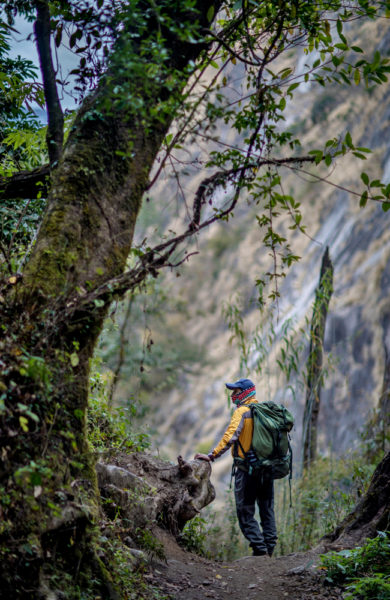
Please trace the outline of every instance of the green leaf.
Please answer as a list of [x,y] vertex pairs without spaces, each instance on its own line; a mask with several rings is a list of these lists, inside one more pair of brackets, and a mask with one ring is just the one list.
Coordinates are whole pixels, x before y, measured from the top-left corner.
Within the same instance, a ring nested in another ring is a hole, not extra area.
[[28,432],[29,431],[28,424],[28,420],[26,417],[22,416],[19,417],[19,422],[21,427],[24,432]]
[[346,136],[345,137],[345,142],[346,144],[349,148],[354,149],[354,144],[353,146],[352,138],[350,132],[347,132]]
[[211,5],[208,10],[207,13],[207,19],[209,23],[211,22],[214,16],[215,10],[214,6],[212,5]]
[[331,166],[330,165],[332,161],[332,158],[330,154],[326,154],[325,157],[325,163],[327,166]]
[[364,172],[361,173],[361,178],[363,182],[365,185],[369,185],[369,179],[368,175]]
[[282,80],[286,78],[292,73],[292,69],[290,68],[285,68],[279,73],[280,77]]
[[347,44],[347,41],[345,37],[342,32],[343,30],[343,26],[341,20],[337,21],[337,28],[338,34],[340,38],[344,44]]
[[81,420],[84,418],[84,412],[80,409],[75,409],[74,412],[75,417]]
[[356,46],[351,46],[351,49],[356,52],[361,53],[363,53],[363,51],[360,47]]
[[36,414],[29,410],[27,410],[26,413],[27,416],[31,418],[31,419],[37,423],[39,423],[40,419],[39,418]]
[[297,82],[292,84],[288,87],[287,91],[288,92],[286,93],[291,95],[292,91],[296,89],[298,86],[299,88],[300,83]]
[[61,27],[59,28],[58,28],[56,33],[55,36],[55,44],[57,48],[60,46],[62,38],[62,27]]
[[335,67],[337,68],[343,61],[343,59],[334,55],[333,57],[332,55],[332,61]]
[[77,353],[73,352],[70,356],[70,360],[72,367],[74,367],[78,366],[79,362],[79,357]]
[[361,81],[361,77],[359,69],[355,69],[354,76],[354,80],[357,85],[359,85],[360,81]]
[[359,203],[360,207],[365,207],[367,203],[368,197],[368,193],[366,189],[362,194]]
[[98,308],[105,306],[103,305],[105,304],[103,300],[99,299],[95,299],[94,302],[95,306]]
[[321,161],[323,157],[323,152],[320,150],[313,150],[309,151],[310,156],[311,155],[314,155],[315,159],[315,164],[319,164]]
[[363,153],[372,153],[372,150],[368,148],[362,147],[356,147],[356,150]]
[[382,205],[382,209],[385,213],[386,212],[390,210],[390,202],[383,202]]
[[69,41],[69,45],[71,49],[75,44],[78,36],[77,35],[77,31],[76,31],[70,36]]

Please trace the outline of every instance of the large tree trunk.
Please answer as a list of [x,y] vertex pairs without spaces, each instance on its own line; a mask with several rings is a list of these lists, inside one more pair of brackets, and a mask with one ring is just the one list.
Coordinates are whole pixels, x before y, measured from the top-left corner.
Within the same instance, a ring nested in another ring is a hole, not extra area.
[[[185,83],[187,64],[199,55],[203,46],[167,36],[167,65],[170,71],[179,74],[176,85],[148,77],[146,71],[138,78],[127,72],[128,55],[120,43],[113,58],[108,76],[82,106],[58,165],[52,176],[47,210],[33,251],[21,281],[10,279],[2,304],[2,339],[0,349],[2,376],[0,383],[0,494],[0,590],[3,598],[24,599],[50,596],[50,590],[59,572],[69,583],[69,598],[74,598],[76,586],[96,586],[96,595],[116,597],[107,573],[96,556],[91,526],[99,514],[98,488],[94,464],[86,439],[86,414],[89,383],[89,364],[109,303],[96,300],[94,309],[76,311],[84,295],[123,272],[131,245],[135,223],[154,160],[173,118],[173,111],[164,110],[164,102],[178,94]],[[115,89],[127,76],[135,96],[143,99],[145,109],[140,117],[131,104],[115,103]],[[198,0],[199,30],[208,25],[207,12],[212,5],[217,12],[219,2]],[[180,14],[180,3],[167,7],[176,19],[195,19],[194,12]],[[93,579],[106,582],[93,584]]]
[[370,485],[366,493],[354,509],[331,534],[324,537],[322,541],[326,549],[339,549],[353,547],[357,546],[369,537],[375,537],[378,531],[386,531],[389,529],[390,517],[390,451],[384,457],[377,467],[373,475]]
[[303,467],[308,468],[315,458],[317,450],[317,426],[319,413],[322,382],[323,343],[328,307],[333,290],[333,266],[329,254],[328,246],[323,256],[321,267],[319,283],[316,293],[311,325],[310,336],[310,345],[309,354],[307,362],[307,387],[305,408],[303,420]]

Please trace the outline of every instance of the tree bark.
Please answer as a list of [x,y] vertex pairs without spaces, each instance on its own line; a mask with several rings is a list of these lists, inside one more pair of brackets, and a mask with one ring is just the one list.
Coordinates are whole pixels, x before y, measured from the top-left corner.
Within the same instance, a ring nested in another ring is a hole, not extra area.
[[[97,464],[98,481],[102,496],[108,501],[104,505],[107,516],[112,519],[119,515],[130,523],[133,532],[140,528],[146,528],[153,522],[178,537],[186,522],[194,517],[215,498],[215,491],[210,482],[211,466],[207,461],[195,460],[187,462],[179,456],[177,465],[170,464],[145,453],[138,453],[133,455],[117,454]],[[138,497],[138,501],[134,502],[135,493]]]
[[388,531],[390,522],[390,452],[388,452],[377,466],[372,478],[368,489],[366,493],[354,509],[331,534],[324,537],[322,541],[326,549],[338,549],[355,547],[361,543],[367,538],[376,536],[378,531]]
[[390,342],[388,329],[388,325],[390,320],[390,316],[387,314],[382,317],[383,337],[383,343],[385,355],[385,364],[382,391],[379,401],[377,414],[372,425],[372,429],[376,432],[378,445],[381,447],[383,452],[389,451],[390,445]]
[[[94,93],[83,103],[58,164],[51,177],[47,207],[33,251],[20,281],[6,289],[2,304],[0,407],[0,588],[4,597],[19,599],[50,597],[55,578],[60,573],[70,586],[69,598],[74,598],[76,588],[92,586],[95,595],[114,597],[108,571],[101,568],[95,551],[93,528],[100,511],[98,489],[93,457],[86,440],[86,415],[89,385],[89,362],[112,296],[108,294],[105,303],[97,299],[87,310],[77,311],[77,304],[83,297],[123,273],[131,245],[135,223],[153,163],[175,113],[161,108],[171,97],[177,100],[189,74],[187,65],[198,57],[205,45],[167,36],[167,65],[171,73],[179,74],[175,83],[144,74],[133,77],[127,66],[129,58],[120,42],[114,53],[109,71]],[[197,0],[197,12],[186,13],[179,3],[162,4],[173,19],[193,19],[199,30],[209,25],[208,10],[212,6],[216,15],[220,2]],[[128,78],[135,96],[142,98],[146,109],[140,117],[131,103],[116,102],[115,89],[124,82]]]
[[307,387],[305,408],[303,420],[303,467],[308,468],[315,458],[317,450],[317,425],[320,406],[320,398],[322,382],[323,342],[328,307],[333,289],[333,266],[329,254],[329,249],[327,246],[322,260],[319,283],[316,294],[312,318],[310,334],[310,345],[309,354],[307,362]]
[[44,92],[48,118],[47,143],[50,165],[55,166],[60,158],[62,150],[64,133],[63,132],[64,120],[57,89],[56,80],[56,75],[53,64],[51,49],[51,31],[50,12],[48,2],[44,0],[36,0],[37,19],[34,24],[34,29],[37,45],[40,65],[44,87]]

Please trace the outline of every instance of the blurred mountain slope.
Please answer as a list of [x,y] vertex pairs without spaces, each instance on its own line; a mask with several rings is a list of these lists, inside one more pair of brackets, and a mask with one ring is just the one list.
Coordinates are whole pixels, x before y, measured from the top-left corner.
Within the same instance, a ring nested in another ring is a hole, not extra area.
[[[190,350],[185,360],[171,361],[170,367],[175,375],[167,385],[144,385],[148,380],[153,382],[156,364],[143,362],[143,387],[136,387],[135,380],[139,373],[125,373],[118,391],[119,400],[140,390],[149,411],[143,420],[155,429],[155,444],[163,456],[173,459],[180,453],[188,459],[197,451],[209,451],[223,432],[230,415],[224,383],[247,375],[256,381],[259,399],[273,399],[284,403],[295,415],[297,424],[293,434],[296,457],[300,452],[301,425],[305,396],[299,373],[288,383],[276,362],[281,359],[281,349],[294,329],[296,344],[303,344],[298,367],[303,370],[308,346],[299,330],[308,328],[323,253],[327,245],[334,265],[334,291],[331,301],[325,335],[326,374],[320,411],[319,452],[340,455],[358,442],[359,432],[376,406],[381,392],[386,352],[390,352],[390,240],[389,216],[374,201],[359,209],[359,195],[351,195],[347,190],[361,191],[360,173],[363,169],[369,176],[390,181],[390,85],[367,89],[363,85],[346,87],[309,83],[299,88],[286,116],[289,125],[300,138],[305,151],[321,147],[326,140],[350,132],[355,145],[369,147],[373,150],[365,162],[346,155],[333,167],[307,168],[304,174],[285,169],[282,187],[301,203],[307,234],[289,231],[290,222],[287,217],[280,217],[276,230],[290,235],[292,251],[302,258],[280,283],[280,301],[276,304],[269,300],[263,312],[259,310],[255,281],[272,269],[272,260],[262,243],[262,232],[255,220],[260,208],[243,197],[232,220],[219,223],[201,234],[187,249],[198,253],[173,272],[160,276],[158,286],[164,293],[158,308],[147,321],[154,342],[159,341],[160,362],[173,346],[183,358],[183,345]],[[158,185],[144,205],[137,233],[138,242],[168,228],[176,230],[175,212],[185,210],[184,194],[178,190],[173,174]],[[390,54],[390,33],[385,20],[355,26],[349,33],[357,44],[373,53],[378,47],[384,55]],[[229,302],[240,307],[247,343],[252,341],[247,366],[242,371],[237,344],[229,342],[231,335],[224,312],[229,309]],[[200,161],[198,165],[189,165],[185,189],[189,197],[204,175]],[[225,455],[213,469],[216,480],[227,482],[230,471],[230,459]],[[140,339],[146,310],[139,312],[133,325]],[[307,56],[290,56],[298,72]],[[231,72],[232,87],[240,84],[242,72]],[[309,171],[330,180],[332,184],[316,181]],[[234,145],[231,132],[222,132],[224,140]],[[149,344],[150,357],[157,347]],[[171,198],[166,210],[162,201]]]

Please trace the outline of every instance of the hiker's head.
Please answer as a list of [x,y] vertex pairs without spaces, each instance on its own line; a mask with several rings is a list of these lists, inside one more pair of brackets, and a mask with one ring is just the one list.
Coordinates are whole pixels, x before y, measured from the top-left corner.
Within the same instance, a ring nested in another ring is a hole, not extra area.
[[225,384],[228,389],[232,391],[232,400],[234,404],[238,406],[244,402],[249,398],[255,395],[255,384],[249,379],[240,379],[233,383],[227,383]]

